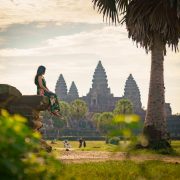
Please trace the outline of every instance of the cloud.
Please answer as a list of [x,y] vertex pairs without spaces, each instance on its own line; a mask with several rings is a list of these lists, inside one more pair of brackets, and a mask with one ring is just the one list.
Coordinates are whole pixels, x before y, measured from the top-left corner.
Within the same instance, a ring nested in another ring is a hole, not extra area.
[[83,53],[90,54],[99,54],[102,56],[108,56],[108,55],[120,50],[121,48],[121,53],[123,54],[126,49],[126,45],[133,45],[127,40],[124,29],[122,29],[118,27],[107,27],[101,28],[104,26],[102,25],[100,26],[99,26],[98,30],[87,31],[83,31],[78,33],[62,35],[54,38],[43,41],[42,46],[38,47],[25,49],[11,48],[5,48],[0,50],[0,56],[4,56],[8,57],[13,56],[46,56],[53,55],[74,54],[79,54]]
[[0,32],[0,49],[5,48],[16,48],[23,49],[39,47],[43,45],[43,44],[46,40],[55,38],[58,36],[65,36],[74,34],[82,32],[89,32],[94,30],[103,28],[105,25],[101,23],[101,24],[78,23],[63,23],[57,26],[57,22],[32,22],[34,23],[24,24],[14,24],[12,25]]
[[7,0],[3,0],[1,1],[0,2],[0,26],[1,28],[5,28],[10,25],[15,24],[23,24],[32,22],[37,21],[35,22],[50,21],[55,21],[60,23],[67,22],[81,22],[98,23],[102,22],[102,15],[99,15],[93,8],[92,2],[88,0],[49,0],[16,0],[12,2]]

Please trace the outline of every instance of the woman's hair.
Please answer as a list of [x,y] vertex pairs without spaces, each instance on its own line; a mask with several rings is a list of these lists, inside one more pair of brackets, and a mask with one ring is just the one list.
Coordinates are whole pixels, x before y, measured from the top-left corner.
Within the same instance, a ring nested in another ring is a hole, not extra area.
[[37,85],[38,83],[38,76],[40,76],[44,74],[46,69],[45,67],[41,65],[41,66],[38,67],[36,76],[35,77],[34,83]]

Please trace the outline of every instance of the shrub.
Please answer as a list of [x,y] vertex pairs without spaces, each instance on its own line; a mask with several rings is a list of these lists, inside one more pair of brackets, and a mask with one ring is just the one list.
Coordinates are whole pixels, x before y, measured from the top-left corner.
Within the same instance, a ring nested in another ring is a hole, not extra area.
[[118,145],[120,140],[120,138],[118,137],[111,137],[113,138],[109,139],[109,143],[111,144]]
[[59,161],[42,150],[40,148],[39,144],[40,134],[31,130],[31,129],[26,126],[26,119],[18,115],[11,116],[4,110],[2,109],[0,119],[0,130],[1,134],[0,139],[0,170],[1,178],[4,179],[56,179],[59,175],[62,167]]

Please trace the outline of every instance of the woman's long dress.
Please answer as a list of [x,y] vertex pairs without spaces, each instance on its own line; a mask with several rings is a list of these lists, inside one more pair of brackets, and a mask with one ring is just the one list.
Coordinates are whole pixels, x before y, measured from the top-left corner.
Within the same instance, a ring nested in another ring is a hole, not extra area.
[[[40,87],[39,83],[37,83],[37,94],[43,96],[47,96],[49,99],[50,109],[51,113],[55,113],[60,112],[60,109],[57,97],[58,96],[54,93],[45,91],[45,90]],[[46,82],[44,78],[42,78],[42,83],[45,88],[47,88],[46,86]]]

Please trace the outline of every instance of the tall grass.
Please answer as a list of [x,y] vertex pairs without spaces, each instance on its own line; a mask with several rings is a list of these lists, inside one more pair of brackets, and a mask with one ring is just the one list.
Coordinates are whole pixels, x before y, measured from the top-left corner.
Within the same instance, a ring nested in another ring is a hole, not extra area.
[[178,180],[180,176],[180,165],[178,164],[173,164],[165,163],[158,161],[145,161],[147,162],[137,164],[137,163],[130,161],[110,161],[108,162],[103,162],[76,164],[66,164],[62,173],[60,177],[65,180],[71,179],[78,180],[112,180],[146,180],[144,179],[151,180]]

